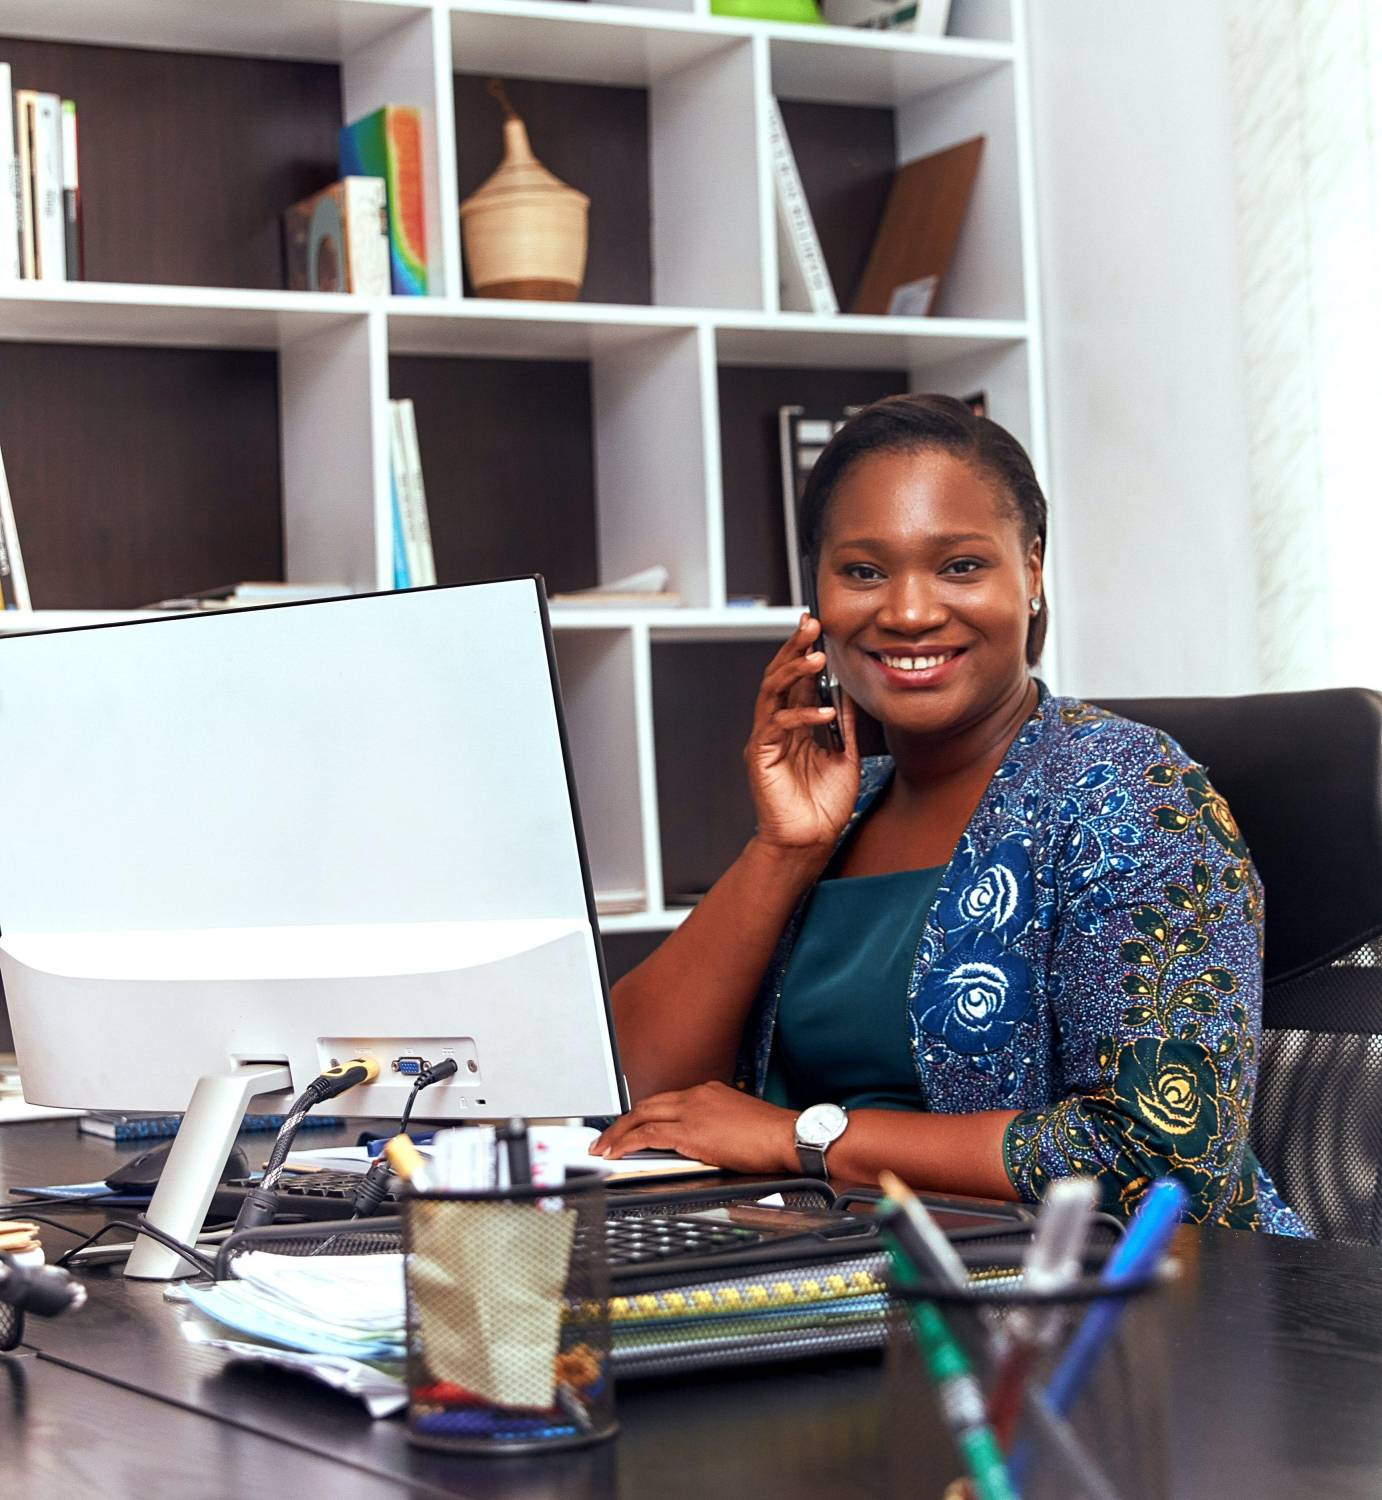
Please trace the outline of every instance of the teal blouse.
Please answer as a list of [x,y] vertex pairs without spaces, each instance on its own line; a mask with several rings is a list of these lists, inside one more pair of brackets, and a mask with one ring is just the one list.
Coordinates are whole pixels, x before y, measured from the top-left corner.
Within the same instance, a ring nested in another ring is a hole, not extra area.
[[945,866],[852,878],[822,879],[814,889],[785,975],[764,1094],[768,1102],[799,1110],[818,1102],[836,1102],[847,1108],[916,1109],[922,1107],[911,1046],[907,991],[918,936],[945,873]]

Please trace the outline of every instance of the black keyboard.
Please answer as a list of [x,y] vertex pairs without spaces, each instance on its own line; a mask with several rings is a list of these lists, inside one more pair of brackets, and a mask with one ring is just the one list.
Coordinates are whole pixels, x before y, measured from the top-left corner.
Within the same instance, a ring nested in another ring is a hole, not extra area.
[[[759,1244],[767,1237],[757,1229],[719,1221],[677,1216],[632,1216],[612,1214],[606,1220],[606,1255],[611,1267],[650,1267],[680,1258],[710,1256]],[[326,1171],[298,1173],[288,1171],[280,1179],[277,1190],[279,1209],[276,1222],[281,1224],[295,1216],[319,1220],[347,1219],[351,1216],[353,1195],[363,1179],[360,1173]],[[254,1184],[246,1179],[220,1183],[212,1209],[214,1217],[232,1217]],[[387,1193],[378,1211],[378,1217],[391,1217],[399,1211],[396,1195]],[[366,1228],[370,1220],[360,1220],[360,1228]]]

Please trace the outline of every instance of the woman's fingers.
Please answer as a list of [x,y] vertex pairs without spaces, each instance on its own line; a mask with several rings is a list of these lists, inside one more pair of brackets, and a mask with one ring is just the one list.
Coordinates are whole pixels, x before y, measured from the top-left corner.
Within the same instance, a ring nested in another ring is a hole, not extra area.
[[779,701],[788,696],[797,684],[819,673],[825,666],[824,652],[810,651],[769,670],[761,680],[759,698],[760,702]]
[[835,715],[833,707],[811,706],[787,708],[776,711],[771,718],[772,724],[783,731],[814,728],[819,725],[828,723]]
[[646,1149],[670,1151],[677,1150],[677,1122],[657,1120],[644,1123],[630,1130],[602,1154],[612,1157],[617,1157]]
[[617,1147],[622,1148],[630,1134],[646,1125],[674,1120],[682,1115],[684,1095],[683,1091],[670,1091],[648,1097],[638,1102],[632,1109],[609,1126],[592,1144],[592,1153],[602,1155]]

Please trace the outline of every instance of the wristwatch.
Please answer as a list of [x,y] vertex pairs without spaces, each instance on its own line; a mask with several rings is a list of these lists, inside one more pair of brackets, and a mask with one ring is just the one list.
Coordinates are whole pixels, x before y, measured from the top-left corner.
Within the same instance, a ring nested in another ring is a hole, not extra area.
[[806,1175],[824,1180],[828,1177],[825,1159],[826,1150],[844,1133],[848,1123],[847,1113],[842,1106],[831,1102],[810,1106],[797,1117],[795,1124],[795,1144],[802,1170]]

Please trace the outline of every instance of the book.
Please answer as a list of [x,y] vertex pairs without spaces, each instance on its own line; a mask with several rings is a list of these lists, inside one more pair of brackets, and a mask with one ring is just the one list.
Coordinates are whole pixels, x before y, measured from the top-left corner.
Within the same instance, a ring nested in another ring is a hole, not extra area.
[[391,286],[386,185],[382,177],[348,176],[290,207],[283,216],[287,289],[301,291],[346,292],[361,295],[388,295]]
[[385,179],[392,292],[403,295],[427,295],[428,289],[421,150],[421,116],[417,108],[388,105],[341,128],[339,140],[339,167],[343,177],[366,176]]
[[393,577],[394,590],[408,589],[412,584],[409,568],[398,482],[392,460],[392,414],[390,421],[391,439],[390,494]]
[[20,212],[18,166],[16,150],[14,105],[11,65],[0,61],[0,280],[17,279],[21,274],[20,249]]
[[63,165],[61,99],[53,93],[38,93],[33,96],[31,118],[35,268],[37,280],[60,281],[67,279],[63,198]]
[[895,175],[883,216],[851,311],[857,314],[929,316],[953,255],[982,158],[984,137],[977,137],[901,166]]
[[414,586],[432,586],[437,582],[433,547],[421,463],[414,404],[410,398],[400,398],[393,404],[397,414],[397,430],[401,446],[403,485],[401,497],[405,539],[409,552],[410,569]]
[[28,586],[3,459],[0,454],[0,603],[4,610],[28,610],[31,606]]
[[61,101],[62,153],[62,196],[65,244],[66,275],[69,280],[85,280],[84,244],[80,187],[77,113],[75,102],[65,98]]
[[828,24],[868,29],[905,31],[932,37],[945,36],[948,24],[951,0],[823,0],[822,7],[824,18]]
[[[94,1111],[85,1114],[78,1122],[79,1132],[119,1142],[136,1140],[168,1138],[175,1136],[184,1116],[178,1114],[149,1114]],[[285,1117],[281,1115],[249,1115],[245,1115],[238,1129],[243,1133],[278,1131]],[[336,1128],[345,1123],[340,1116],[307,1114],[303,1117],[298,1129]]]
[[777,99],[768,99],[769,140],[773,167],[777,219],[781,308],[785,310],[802,310],[824,315],[838,314],[839,308]]
[[798,608],[804,607],[805,596],[801,574],[801,542],[798,531],[798,514],[807,479],[819,455],[834,434],[859,407],[851,406],[828,410],[808,409],[798,404],[779,407],[778,417],[785,543],[791,605]]
[[25,279],[33,279],[36,274],[33,187],[33,102],[37,94],[32,90],[14,90],[14,102],[17,197],[19,216],[18,229],[21,275]]

